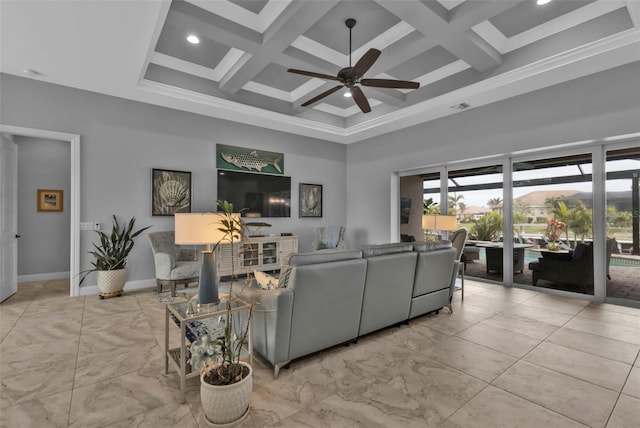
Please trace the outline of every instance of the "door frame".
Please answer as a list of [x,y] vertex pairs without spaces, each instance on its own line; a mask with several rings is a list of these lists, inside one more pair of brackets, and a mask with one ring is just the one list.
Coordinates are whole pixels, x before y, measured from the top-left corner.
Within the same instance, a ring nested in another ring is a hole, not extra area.
[[80,296],[79,279],[80,253],[80,139],[80,135],[40,129],[15,126],[0,124],[0,132],[17,136],[21,136],[53,140],[66,141],[70,143],[71,168],[70,175],[70,196],[69,200],[70,218],[70,297]]

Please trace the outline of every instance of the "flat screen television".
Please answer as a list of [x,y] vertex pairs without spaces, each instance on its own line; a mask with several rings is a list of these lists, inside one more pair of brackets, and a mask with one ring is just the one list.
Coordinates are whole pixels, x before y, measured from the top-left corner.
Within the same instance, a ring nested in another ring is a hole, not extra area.
[[233,204],[234,210],[246,209],[242,212],[242,216],[251,217],[290,217],[291,197],[291,177],[284,176],[222,170],[218,170],[217,183],[217,192],[218,200],[225,200]]

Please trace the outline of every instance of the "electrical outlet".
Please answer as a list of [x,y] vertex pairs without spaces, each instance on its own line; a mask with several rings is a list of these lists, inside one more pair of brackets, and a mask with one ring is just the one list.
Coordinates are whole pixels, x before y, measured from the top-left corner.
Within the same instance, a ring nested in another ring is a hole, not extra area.
[[80,225],[80,230],[93,230],[94,224],[90,222],[81,222]]

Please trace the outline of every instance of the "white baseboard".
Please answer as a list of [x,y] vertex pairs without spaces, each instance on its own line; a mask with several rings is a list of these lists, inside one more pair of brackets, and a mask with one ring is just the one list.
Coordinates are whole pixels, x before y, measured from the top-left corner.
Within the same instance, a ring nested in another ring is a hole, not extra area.
[[24,282],[28,282],[41,281],[63,279],[70,277],[70,272],[68,271],[66,272],[57,272],[37,274],[24,275],[20,275],[16,278],[19,283]]
[[[154,277],[153,279],[149,279],[132,281],[128,281],[125,283],[124,292],[128,291],[156,287],[156,281]],[[98,295],[100,292],[98,285],[94,283],[94,285],[81,286],[79,290],[81,295]]]

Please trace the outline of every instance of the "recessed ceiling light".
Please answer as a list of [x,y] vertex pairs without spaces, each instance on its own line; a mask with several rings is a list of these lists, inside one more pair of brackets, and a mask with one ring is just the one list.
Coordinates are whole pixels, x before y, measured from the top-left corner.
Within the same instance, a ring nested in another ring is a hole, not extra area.
[[544,5],[550,2],[552,0],[537,0],[537,5]]
[[192,34],[187,36],[187,41],[192,44],[198,44],[200,43],[200,39],[196,36]]

